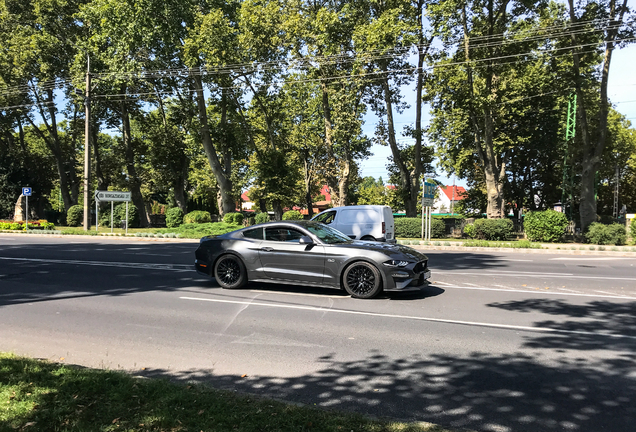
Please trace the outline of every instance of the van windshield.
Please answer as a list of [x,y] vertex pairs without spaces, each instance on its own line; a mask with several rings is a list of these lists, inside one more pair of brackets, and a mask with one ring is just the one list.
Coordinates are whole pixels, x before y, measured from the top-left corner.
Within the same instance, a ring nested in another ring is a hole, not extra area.
[[347,243],[351,243],[353,241],[341,232],[323,224],[311,224],[306,227],[308,231],[315,235],[323,242],[327,244]]

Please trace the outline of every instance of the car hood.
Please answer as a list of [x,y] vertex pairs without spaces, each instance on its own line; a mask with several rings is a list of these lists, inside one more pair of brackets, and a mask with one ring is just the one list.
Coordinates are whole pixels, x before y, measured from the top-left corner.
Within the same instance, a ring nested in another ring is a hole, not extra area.
[[353,242],[344,244],[336,244],[331,246],[344,247],[351,249],[359,249],[367,251],[374,251],[382,253],[394,259],[406,259],[410,261],[418,262],[424,260],[428,260],[427,256],[410,247],[402,245],[378,242],[354,241]]

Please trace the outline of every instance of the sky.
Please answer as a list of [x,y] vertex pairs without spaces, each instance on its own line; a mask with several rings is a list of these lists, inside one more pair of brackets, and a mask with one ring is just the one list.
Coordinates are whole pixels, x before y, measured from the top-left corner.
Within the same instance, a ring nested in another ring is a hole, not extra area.
[[[632,127],[636,127],[636,45],[632,44],[625,48],[616,49],[613,53],[608,83],[608,95],[616,110],[625,115],[632,123]],[[372,156],[361,162],[361,177],[371,176],[375,178],[381,177],[386,183],[389,177],[386,167],[391,153],[389,146],[374,145],[371,150]],[[405,99],[411,107],[402,114],[394,114],[396,122],[396,132],[400,132],[407,123],[414,126],[415,112],[415,90],[414,86],[405,92]],[[368,137],[373,137],[375,125],[379,119],[372,114],[367,114],[363,131]],[[452,185],[454,178],[448,178],[445,173],[437,169],[439,175],[435,178],[447,185]],[[422,122],[423,127],[429,122],[428,106],[424,105]],[[461,179],[456,179],[456,185],[466,187],[466,182]]]

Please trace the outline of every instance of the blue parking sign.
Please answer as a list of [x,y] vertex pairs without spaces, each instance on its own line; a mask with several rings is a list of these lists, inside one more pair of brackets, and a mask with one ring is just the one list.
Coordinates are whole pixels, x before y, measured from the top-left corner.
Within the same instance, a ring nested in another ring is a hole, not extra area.
[[28,187],[23,187],[22,190],[22,195],[27,196],[31,196],[32,194],[32,188]]

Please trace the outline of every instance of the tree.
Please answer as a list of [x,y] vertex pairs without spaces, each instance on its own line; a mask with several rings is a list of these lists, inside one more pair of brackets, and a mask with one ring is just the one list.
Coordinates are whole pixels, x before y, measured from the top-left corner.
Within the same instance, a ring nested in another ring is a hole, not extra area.
[[[574,0],[568,0],[570,20],[571,25],[580,27],[579,21],[588,22],[587,29],[600,21],[587,21],[590,15],[597,19],[601,17],[603,38],[604,52],[602,67],[600,74],[600,99],[598,103],[598,115],[594,118],[590,117],[589,107],[584,96],[584,91],[588,84],[582,71],[580,49],[577,45],[580,38],[575,32],[571,32],[573,65],[573,80],[579,102],[577,112],[582,144],[582,168],[579,211],[580,215],[581,229],[585,230],[597,217],[597,204],[595,194],[595,188],[596,174],[601,165],[601,159],[607,142],[609,105],[607,90],[608,79],[613,50],[617,44],[621,45],[627,43],[620,40],[626,37],[626,33],[621,27],[625,15],[628,11],[627,0],[623,0],[622,4],[613,0],[586,3],[583,16],[579,19],[575,7]],[[592,122],[597,123],[596,136],[592,136]]]

